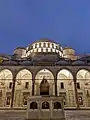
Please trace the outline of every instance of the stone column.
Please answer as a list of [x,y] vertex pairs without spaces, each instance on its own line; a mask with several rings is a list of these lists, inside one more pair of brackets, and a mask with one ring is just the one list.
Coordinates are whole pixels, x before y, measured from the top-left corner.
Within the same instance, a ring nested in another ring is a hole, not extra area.
[[26,117],[28,120],[29,114],[30,105],[31,101],[30,103],[28,100],[27,105]]
[[55,87],[55,96],[57,96],[57,77],[56,73],[54,77]]
[[50,104],[50,119],[54,118],[53,117],[53,103],[51,99]]
[[77,108],[79,108],[78,97],[77,87],[77,83],[75,79],[74,83],[75,95],[76,102]]
[[14,98],[15,88],[16,76],[16,70],[14,70],[13,77],[13,84],[12,88],[11,101],[11,108],[13,108]]
[[42,106],[41,102],[42,103],[39,99],[38,102],[38,119],[42,118],[41,117],[41,106],[42,108],[41,104]]
[[35,87],[34,86],[35,80],[35,76],[32,72],[32,96],[34,96],[34,91]]

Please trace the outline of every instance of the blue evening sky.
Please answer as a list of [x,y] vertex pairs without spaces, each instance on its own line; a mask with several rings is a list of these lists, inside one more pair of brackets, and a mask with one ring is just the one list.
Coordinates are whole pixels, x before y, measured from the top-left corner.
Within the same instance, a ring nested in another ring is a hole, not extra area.
[[69,46],[74,48],[78,54],[90,53],[90,0],[0,0],[0,53],[1,53],[13,54],[13,50],[17,47],[20,46],[26,46],[34,41],[39,39],[42,38],[46,38],[54,40],[59,43],[65,46]]

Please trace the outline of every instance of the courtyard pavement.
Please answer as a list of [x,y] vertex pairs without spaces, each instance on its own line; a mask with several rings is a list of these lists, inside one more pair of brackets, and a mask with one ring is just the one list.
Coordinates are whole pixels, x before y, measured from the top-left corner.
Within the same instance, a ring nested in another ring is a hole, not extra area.
[[[26,117],[26,111],[24,110],[0,110],[0,120],[24,120]],[[66,120],[90,120],[90,110],[65,110],[65,112]]]

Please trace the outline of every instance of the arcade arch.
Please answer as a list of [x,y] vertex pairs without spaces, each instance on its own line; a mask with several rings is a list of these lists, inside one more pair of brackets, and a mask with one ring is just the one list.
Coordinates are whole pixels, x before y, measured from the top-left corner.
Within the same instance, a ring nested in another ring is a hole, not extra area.
[[74,85],[73,76],[71,72],[67,69],[63,69],[59,71],[57,75],[57,92],[58,96],[59,96],[63,95],[65,100],[65,103],[63,103],[67,106],[73,106],[75,101],[75,97],[74,93],[75,95],[74,89]]
[[78,71],[76,76],[77,80],[77,87],[78,97],[78,101],[79,105],[90,106],[90,72],[89,71],[85,69],[82,69]]
[[[3,105],[8,106],[10,107],[11,101],[12,87],[13,83],[12,79],[13,81],[13,76],[12,72],[8,69],[4,69],[0,71],[0,106],[5,106]],[[3,103],[3,101],[4,101],[4,102]]]
[[38,72],[35,77],[35,95],[55,95],[55,90],[54,77],[51,71],[50,71],[46,69],[43,69],[39,71]]
[[27,97],[31,95],[32,95],[32,74],[29,70],[25,69],[21,70],[20,70],[17,75],[16,78],[15,93],[15,97],[14,102],[15,100],[15,105],[18,106],[27,105]]

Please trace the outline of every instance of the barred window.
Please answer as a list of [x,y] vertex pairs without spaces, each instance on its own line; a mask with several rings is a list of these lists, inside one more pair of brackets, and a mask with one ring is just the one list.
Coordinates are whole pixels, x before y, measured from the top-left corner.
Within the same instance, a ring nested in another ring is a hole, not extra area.
[[26,82],[25,84],[25,88],[28,89],[29,87],[29,82]]
[[77,86],[77,88],[80,89],[80,83],[78,81]]
[[11,97],[9,96],[7,96],[6,103],[6,105],[10,105],[10,103]]
[[11,81],[9,84],[9,89],[11,89],[13,84],[12,83]]
[[65,83],[61,82],[61,89],[64,89],[64,84]]

